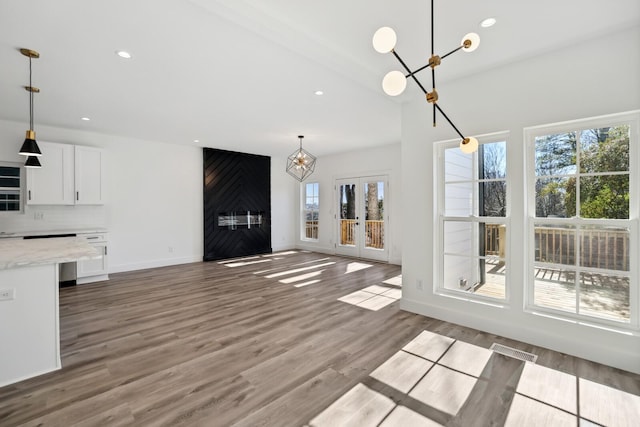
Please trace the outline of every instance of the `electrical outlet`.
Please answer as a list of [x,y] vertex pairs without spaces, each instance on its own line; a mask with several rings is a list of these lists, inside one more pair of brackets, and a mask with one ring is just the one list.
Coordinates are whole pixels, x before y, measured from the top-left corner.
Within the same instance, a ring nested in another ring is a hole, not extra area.
[[1,289],[0,292],[0,301],[11,300],[15,299],[15,289]]
[[423,290],[423,283],[421,279],[417,279],[416,282],[416,288],[419,290]]
[[173,247],[171,246],[168,247],[168,252],[171,253],[173,253]]
[[37,220],[44,220],[44,213],[42,212],[34,212],[34,219]]

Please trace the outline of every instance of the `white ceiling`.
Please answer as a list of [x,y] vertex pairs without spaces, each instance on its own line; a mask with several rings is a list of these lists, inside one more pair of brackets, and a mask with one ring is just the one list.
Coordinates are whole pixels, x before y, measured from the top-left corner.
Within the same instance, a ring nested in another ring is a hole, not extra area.
[[[39,51],[42,58],[33,61],[33,84],[42,90],[35,98],[36,125],[47,125],[162,141],[272,155],[287,155],[297,147],[297,134],[306,134],[304,145],[312,153],[321,155],[400,141],[400,102],[414,99],[419,92],[410,84],[410,91],[398,99],[386,97],[379,86],[382,76],[399,65],[391,55],[376,54],[370,40],[377,27],[391,25],[399,35],[396,49],[412,69],[425,64],[430,53],[429,0],[55,0],[0,0],[0,119],[23,121],[28,128],[28,93],[21,87],[28,83],[28,60],[17,51],[21,46]],[[478,50],[470,54],[459,53],[446,59],[438,70],[438,82],[452,82],[468,73],[483,71],[538,54],[632,27],[640,23],[640,0],[435,0],[435,31],[436,53],[444,54],[455,47],[466,32],[479,32],[482,41]],[[479,21],[493,15],[499,22],[491,29],[479,28]],[[114,54],[120,49],[131,51],[133,59],[125,61]],[[455,106],[447,106],[447,114],[455,116]],[[317,89],[325,91],[323,96],[313,95]],[[85,116],[92,118],[87,122],[79,120]],[[631,40],[629,49],[638,48]],[[424,76],[425,87],[431,82]]]

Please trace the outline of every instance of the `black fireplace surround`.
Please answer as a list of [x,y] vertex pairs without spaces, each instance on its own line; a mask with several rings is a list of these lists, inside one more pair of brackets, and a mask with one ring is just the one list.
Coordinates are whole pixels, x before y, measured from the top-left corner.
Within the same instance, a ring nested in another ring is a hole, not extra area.
[[204,261],[210,261],[272,252],[271,243],[270,176],[270,157],[208,148],[203,148],[204,172]]

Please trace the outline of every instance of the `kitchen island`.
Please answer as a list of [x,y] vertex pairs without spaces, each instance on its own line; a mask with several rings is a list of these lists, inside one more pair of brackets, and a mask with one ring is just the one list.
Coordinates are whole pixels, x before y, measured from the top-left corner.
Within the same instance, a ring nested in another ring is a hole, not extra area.
[[8,238],[0,239],[0,387],[61,368],[60,347],[58,283],[58,263],[90,259],[99,255],[96,248],[87,243],[85,239],[74,237],[64,238],[25,240],[18,238]]

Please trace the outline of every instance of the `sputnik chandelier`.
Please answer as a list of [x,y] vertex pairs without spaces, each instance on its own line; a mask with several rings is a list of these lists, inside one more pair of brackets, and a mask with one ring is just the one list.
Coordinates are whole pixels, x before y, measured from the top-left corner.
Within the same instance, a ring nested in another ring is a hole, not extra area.
[[301,182],[314,172],[316,160],[317,158],[302,148],[302,143],[303,135],[299,135],[299,149],[290,155],[288,156],[287,163],[286,172]]
[[[458,51],[473,52],[479,45],[480,39],[477,33],[469,33],[464,36],[460,46],[442,56],[435,55],[434,40],[434,0],[431,0],[431,56],[427,64],[415,70],[411,71],[395,50],[397,38],[395,31],[389,27],[383,27],[377,30],[373,37],[373,47],[380,53],[392,53],[406,71],[406,75],[400,71],[392,71],[386,74],[382,82],[383,90],[390,96],[398,96],[406,89],[407,78],[411,77],[423,92],[427,102],[433,104],[433,126],[436,127],[436,110],[444,117],[462,139],[460,143],[460,149],[466,153],[474,153],[478,147],[478,140],[473,137],[465,137],[458,129],[440,107],[438,103],[438,94],[436,90],[435,75],[435,68],[441,64],[441,60]],[[432,91],[428,92],[415,75],[426,68],[431,68],[432,84]]]

